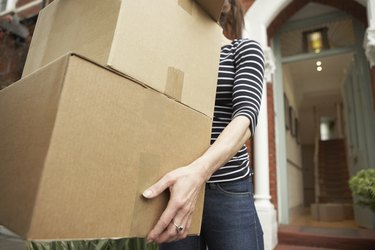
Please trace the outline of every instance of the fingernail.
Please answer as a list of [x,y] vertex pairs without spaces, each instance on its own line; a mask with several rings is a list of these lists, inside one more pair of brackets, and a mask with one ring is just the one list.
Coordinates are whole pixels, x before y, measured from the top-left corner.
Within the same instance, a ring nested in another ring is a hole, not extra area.
[[153,242],[152,239],[147,238],[146,241],[147,245],[148,244]]
[[144,197],[148,198],[152,195],[152,191],[149,189],[148,189],[144,191],[143,194]]

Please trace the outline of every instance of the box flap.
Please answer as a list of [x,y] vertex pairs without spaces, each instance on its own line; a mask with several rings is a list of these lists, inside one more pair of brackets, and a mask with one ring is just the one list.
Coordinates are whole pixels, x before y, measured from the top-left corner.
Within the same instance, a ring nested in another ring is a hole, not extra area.
[[224,5],[224,0],[196,0],[201,6],[216,22],[219,20],[222,9],[223,3]]

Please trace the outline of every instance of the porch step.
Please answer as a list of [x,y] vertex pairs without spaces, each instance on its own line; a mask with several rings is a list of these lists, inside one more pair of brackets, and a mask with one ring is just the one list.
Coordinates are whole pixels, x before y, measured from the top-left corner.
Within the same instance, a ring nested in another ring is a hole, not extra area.
[[26,250],[26,244],[21,238],[5,228],[1,224],[0,226],[0,249],[3,250]]
[[285,244],[279,244],[273,249],[276,250],[335,250],[331,248],[312,247],[302,246],[289,245]]
[[[356,250],[374,250],[375,242],[375,231],[366,229],[346,228],[336,228],[314,227],[304,226],[280,225],[278,231],[278,240],[279,244],[276,248],[276,250],[289,249],[304,249],[308,250],[310,248],[294,248],[297,247],[310,247],[312,250],[316,248],[331,249]],[[290,248],[278,248],[286,245]]]

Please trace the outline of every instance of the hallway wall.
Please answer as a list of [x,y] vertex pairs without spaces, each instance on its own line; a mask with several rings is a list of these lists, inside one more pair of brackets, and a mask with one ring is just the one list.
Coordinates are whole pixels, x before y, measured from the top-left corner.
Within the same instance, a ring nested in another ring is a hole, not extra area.
[[[286,143],[287,163],[288,187],[289,202],[288,206],[290,215],[292,219],[302,211],[304,201],[303,194],[303,176],[302,169],[301,146],[296,136],[292,136],[291,129],[287,129],[286,132]],[[289,70],[287,65],[283,65],[283,82],[284,92],[288,99],[290,105],[294,111],[295,116],[298,118],[298,112],[299,108],[297,102],[296,88],[292,78],[291,78]]]
[[311,204],[315,202],[315,181],[313,177],[315,174],[314,169],[315,171],[314,158],[315,147],[314,143],[309,145],[302,145],[302,159],[303,173],[304,201],[304,207],[310,207]]

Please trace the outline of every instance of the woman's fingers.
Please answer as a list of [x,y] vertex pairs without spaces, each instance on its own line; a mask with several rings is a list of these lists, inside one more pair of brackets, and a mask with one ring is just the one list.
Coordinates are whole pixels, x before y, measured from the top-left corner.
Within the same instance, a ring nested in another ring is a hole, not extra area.
[[165,210],[154,227],[149,233],[147,237],[147,241],[153,241],[160,243],[172,241],[184,238],[186,237],[191,224],[192,214],[195,208],[196,203],[200,188],[203,183],[203,179],[196,176],[195,172],[191,171],[187,168],[180,168],[167,174],[143,193],[143,196],[147,198],[153,198],[158,195],[168,187],[170,191],[170,199]]
[[192,222],[193,214],[195,209],[196,203],[198,196],[199,193],[196,193],[194,198],[190,204],[190,209],[189,211],[184,218],[183,223],[184,226],[185,224],[185,229],[178,235],[179,237],[178,239],[180,240],[186,238],[188,234]]
[[176,236],[178,236],[178,240],[181,240],[186,238],[189,232],[189,231],[191,225],[193,214],[193,212],[192,212],[188,214],[184,220],[185,229]]
[[147,237],[148,242],[149,241],[155,241],[159,243],[157,240],[161,235],[164,231],[168,233],[167,227],[171,227],[171,222],[173,218],[174,218],[176,214],[178,209],[172,204],[171,199],[168,203],[167,207],[162,214],[160,218],[154,227],[150,232]]
[[195,207],[196,199],[194,196],[193,198],[188,200],[183,206],[178,209],[176,214],[171,221],[170,224],[165,231],[164,231],[154,240],[158,243],[169,242],[186,238],[188,234],[191,223],[192,217],[193,212]]
[[164,232],[155,240],[157,243],[170,242],[178,240],[178,236],[179,232],[174,224],[171,222],[170,224]]
[[178,200],[172,198],[168,203],[167,207],[156,224],[147,237],[148,241],[154,241],[158,243],[167,242],[186,237],[188,231],[190,227],[191,214],[193,213],[195,207],[196,197],[193,196],[188,199],[184,201]]
[[189,218],[191,221],[191,215],[190,217],[190,213],[186,215],[185,216],[182,220],[177,219],[176,220],[177,216],[174,218],[166,229],[166,230],[161,233],[158,238],[157,237],[154,241],[158,243],[169,242],[176,241],[181,239],[186,238],[187,234],[188,234],[189,226],[191,223],[188,222]]
[[163,192],[165,190],[172,185],[172,180],[169,173],[168,175],[163,176],[160,180],[144,191],[142,195],[146,198],[149,199],[151,199],[157,196]]

